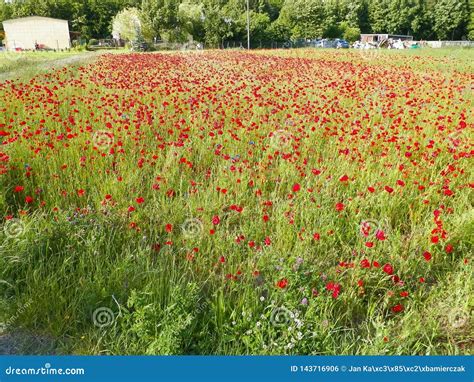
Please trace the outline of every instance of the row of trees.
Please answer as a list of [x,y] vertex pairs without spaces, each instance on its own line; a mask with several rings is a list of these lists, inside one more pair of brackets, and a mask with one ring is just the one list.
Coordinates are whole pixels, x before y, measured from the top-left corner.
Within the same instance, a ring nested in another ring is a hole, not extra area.
[[[285,41],[290,39],[324,37],[345,37],[350,40],[356,39],[360,33],[381,32],[412,35],[419,39],[442,40],[474,39],[474,0],[250,0],[250,26],[252,41]],[[139,19],[142,33],[147,39],[157,38],[169,41],[183,42],[192,38],[214,47],[226,40],[242,41],[246,40],[246,0],[7,0],[0,0],[0,20],[33,15],[55,17],[69,20],[71,29],[80,32],[85,39],[111,36],[113,18],[125,9],[135,8],[134,12]]]

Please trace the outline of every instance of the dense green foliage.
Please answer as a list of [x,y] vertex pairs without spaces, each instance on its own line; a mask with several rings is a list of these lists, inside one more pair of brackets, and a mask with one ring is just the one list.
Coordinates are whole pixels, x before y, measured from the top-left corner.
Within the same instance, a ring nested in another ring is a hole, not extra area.
[[[456,40],[474,37],[473,0],[250,0],[251,17],[250,28],[253,41],[285,41],[289,39],[327,37],[344,37],[350,40],[358,39],[359,33],[382,32],[402,34],[411,34],[419,39],[442,39]],[[210,45],[217,45],[227,40],[242,41],[246,40],[246,0],[11,0],[7,2],[0,0],[0,20],[33,15],[50,16],[69,20],[71,30],[80,32],[83,38],[90,39],[110,36],[112,18],[123,9],[134,6],[141,10],[145,37],[181,42],[189,40],[191,36],[197,41],[203,41]]]

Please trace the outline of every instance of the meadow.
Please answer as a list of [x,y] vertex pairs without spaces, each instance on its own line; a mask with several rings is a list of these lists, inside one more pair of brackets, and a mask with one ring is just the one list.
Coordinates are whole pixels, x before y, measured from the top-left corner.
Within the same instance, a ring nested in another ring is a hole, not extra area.
[[368,51],[331,50],[219,51],[102,55],[89,62],[3,80],[0,84],[0,316],[4,338],[21,339],[17,352],[68,354],[410,354],[471,354],[473,345],[472,313],[473,307],[472,259],[474,230],[472,162],[472,117],[473,51],[459,50]]

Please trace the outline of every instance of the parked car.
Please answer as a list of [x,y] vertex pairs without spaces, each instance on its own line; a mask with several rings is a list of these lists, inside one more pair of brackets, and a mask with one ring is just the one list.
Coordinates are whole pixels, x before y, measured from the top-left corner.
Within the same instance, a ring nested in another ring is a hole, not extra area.
[[346,40],[342,39],[335,39],[335,44],[337,49],[344,48],[342,49],[347,49],[349,48],[349,44]]
[[143,52],[148,50],[149,48],[148,44],[146,42],[138,41],[133,41],[131,45],[131,50],[134,51],[139,51]]
[[327,39],[323,39],[317,42],[316,47],[321,48],[332,48],[336,47],[335,42],[334,40]]

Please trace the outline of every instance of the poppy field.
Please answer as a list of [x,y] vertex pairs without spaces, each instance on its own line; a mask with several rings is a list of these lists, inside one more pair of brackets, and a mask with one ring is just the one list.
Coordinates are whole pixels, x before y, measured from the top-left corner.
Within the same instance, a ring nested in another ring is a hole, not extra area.
[[473,346],[472,311],[473,307],[472,260],[474,230],[472,160],[472,116],[473,52],[368,52],[316,50],[222,51],[128,54],[104,54],[89,64],[63,67],[30,77],[0,81],[0,333],[39,339],[42,345],[22,351],[61,354],[408,354],[470,354]]

